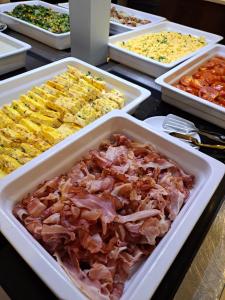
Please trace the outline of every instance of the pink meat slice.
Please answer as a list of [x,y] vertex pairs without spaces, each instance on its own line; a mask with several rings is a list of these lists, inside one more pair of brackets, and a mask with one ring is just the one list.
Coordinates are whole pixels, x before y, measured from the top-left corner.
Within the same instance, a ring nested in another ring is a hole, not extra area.
[[142,262],[153,250],[168,231],[188,198],[191,189],[194,183],[194,177],[187,173],[174,162],[157,152],[155,148],[149,145],[133,141],[123,134],[116,134],[100,145],[99,149],[91,150],[65,174],[46,181],[39,185],[36,190],[25,197],[14,206],[13,213],[26,228],[58,262],[78,289],[90,299],[95,300],[118,300],[122,296],[126,280],[134,273]]
[[158,215],[161,213],[159,210],[153,209],[149,209],[151,210],[145,210],[136,212],[132,214],[124,216],[118,215],[115,220],[116,222],[121,223],[133,222],[141,220],[147,218]]
[[76,264],[68,258],[62,258],[59,254],[55,253],[55,256],[58,262],[63,268],[77,287],[85,294],[87,295],[89,299],[96,300],[110,300],[109,295],[105,294],[102,293],[101,288],[101,284],[99,281],[95,280],[96,281],[89,279],[89,278],[86,273],[80,270],[78,261],[77,260]]

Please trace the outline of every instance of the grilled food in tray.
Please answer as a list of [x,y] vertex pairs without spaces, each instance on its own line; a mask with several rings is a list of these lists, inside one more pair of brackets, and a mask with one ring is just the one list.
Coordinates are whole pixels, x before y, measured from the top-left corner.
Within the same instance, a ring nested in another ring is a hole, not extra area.
[[124,107],[124,96],[117,90],[108,90],[104,81],[100,78],[96,78],[90,73],[84,73],[73,67],[69,66],[67,71],[46,82],[40,86],[36,86],[16,100],[13,100],[11,104],[3,106],[0,110],[0,116],[1,120],[0,129],[0,177],[5,176],[49,148],[108,112],[114,109]]

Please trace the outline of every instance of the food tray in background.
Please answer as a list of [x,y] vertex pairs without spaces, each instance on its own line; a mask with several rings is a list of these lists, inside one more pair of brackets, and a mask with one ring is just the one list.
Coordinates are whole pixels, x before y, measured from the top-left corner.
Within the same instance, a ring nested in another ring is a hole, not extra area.
[[225,129],[225,108],[221,106],[200,98],[199,97],[179,89],[173,86],[174,83],[178,82],[181,77],[185,75],[191,75],[202,65],[211,58],[217,55],[225,57],[225,46],[221,45],[213,45],[200,54],[183,63],[160,77],[156,79],[156,83],[162,87],[162,100],[203,119]]
[[47,152],[10,175],[2,183],[0,190],[0,224],[1,230],[4,235],[30,266],[60,299],[71,300],[83,300],[87,299],[71,282],[63,270],[50,254],[32,237],[12,213],[12,209],[15,203],[22,199],[24,195],[36,188],[39,183],[68,171],[74,163],[80,159],[88,150],[97,148],[101,142],[115,132],[125,134],[136,141],[154,144],[158,151],[174,160],[187,172],[194,175],[196,179],[194,187],[191,192],[188,200],[173,223],[169,231],[150,255],[126,284],[122,300],[147,300],[151,297],[201,215],[225,173],[225,165],[203,154],[196,151],[164,133],[157,133],[142,122],[120,111],[114,111],[96,121],[92,125],[85,128],[76,135],[71,136],[70,140],[61,145],[57,145],[51,152]]
[[[111,7],[115,7],[118,11],[121,11],[126,13],[132,16],[134,16],[141,19],[145,19],[151,21],[151,23],[145,25],[141,25],[136,27],[129,26],[127,25],[121,24],[118,22],[110,20],[110,33],[112,34],[116,34],[124,32],[131,31],[142,28],[142,29],[151,24],[155,24],[166,20],[165,18],[160,16],[140,11],[126,7],[115,4],[111,4]],[[59,3],[58,5],[64,8],[69,9],[69,3]]]
[[[210,33],[185,26],[176,23],[165,21],[157,24],[149,25],[144,29],[139,29],[135,31],[120,34],[109,38],[109,54],[110,58],[123,64],[147,74],[152,76],[157,77],[161,75],[185,60],[192,56],[202,52],[207,46],[214,44],[218,42],[224,38],[220,36]],[[205,37],[207,45],[173,62],[169,63],[163,63],[143,56],[127,50],[120,47],[116,45],[116,43],[128,40],[136,37],[142,35],[154,32],[160,32],[163,31],[168,31],[179,32],[183,34],[190,34],[196,37]]]
[[7,11],[8,12],[13,10],[16,6],[20,4],[35,5],[40,5],[51,9],[55,11],[60,13],[64,13],[68,14],[68,10],[58,6],[54,5],[41,1],[23,1],[21,2],[9,3],[0,5],[0,20],[8,25],[8,27],[14,30],[30,37],[56,49],[62,50],[65,49],[70,48],[70,32],[57,34],[41,28],[32,24],[14,17],[8,15],[3,12]]
[[143,25],[140,25],[136,27],[132,27],[127,25],[121,24],[115,21],[111,20],[110,23],[110,28],[111,32],[115,34],[124,32],[131,31],[139,29],[143,29],[150,25],[159,23],[166,20],[166,18],[156,15],[140,11],[126,7],[114,4],[112,4],[112,7],[114,7],[119,11],[121,11],[130,15],[141,19],[145,19],[151,21],[151,23]]
[[0,43],[4,43],[9,45],[13,47],[13,48],[3,52],[3,48],[0,47],[0,75],[10,72],[20,68],[24,67],[26,63],[26,52],[32,47],[28,44],[20,41],[5,34],[1,33],[0,34]]
[[[9,79],[3,80],[0,84],[0,107],[6,104],[10,104],[14,100],[18,98],[23,94],[30,90],[35,86],[38,86],[57,75],[62,73],[67,70],[68,65],[76,67],[85,73],[89,72],[94,75],[103,79],[106,83],[106,85],[109,90],[116,89],[124,94],[125,100],[125,104],[122,110],[126,112],[131,112],[143,101],[149,97],[151,93],[147,90],[106,72],[99,69],[86,63],[74,58],[70,57],[50,64],[25,73],[19,75]],[[51,148],[47,151],[51,151]],[[61,144],[64,142],[62,140]]]

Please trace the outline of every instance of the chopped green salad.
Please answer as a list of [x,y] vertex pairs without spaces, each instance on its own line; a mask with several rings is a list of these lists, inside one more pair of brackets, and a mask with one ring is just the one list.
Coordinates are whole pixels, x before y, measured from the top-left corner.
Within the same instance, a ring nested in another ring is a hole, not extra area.
[[60,13],[53,10],[40,5],[32,5],[20,4],[15,7],[11,12],[4,12],[9,15],[30,23],[53,33],[57,33],[58,34],[68,32],[70,31],[70,26],[69,15],[64,13]]

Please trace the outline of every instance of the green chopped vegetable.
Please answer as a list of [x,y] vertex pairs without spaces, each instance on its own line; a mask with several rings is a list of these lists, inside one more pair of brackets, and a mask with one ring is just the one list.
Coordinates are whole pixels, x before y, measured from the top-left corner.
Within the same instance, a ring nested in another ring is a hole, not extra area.
[[162,61],[166,59],[166,57],[164,56],[159,56],[158,60],[161,62]]
[[53,10],[40,5],[32,5],[20,4],[15,7],[11,12],[4,12],[7,14],[32,24],[41,28],[57,34],[68,32],[70,31],[70,24],[69,15],[67,14],[57,12]]

